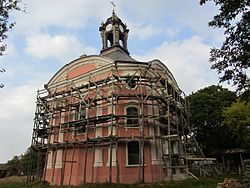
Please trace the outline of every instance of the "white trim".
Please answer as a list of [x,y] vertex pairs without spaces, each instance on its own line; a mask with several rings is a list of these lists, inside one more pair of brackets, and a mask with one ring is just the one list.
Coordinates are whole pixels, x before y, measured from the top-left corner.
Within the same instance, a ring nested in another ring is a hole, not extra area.
[[63,164],[62,159],[63,154],[63,150],[62,149],[58,149],[60,150],[57,150],[56,159],[55,168],[62,168]]
[[116,128],[117,127],[113,126],[113,134],[111,135],[111,126],[112,125],[108,126],[108,136],[111,136],[109,135],[114,136],[116,136]]
[[48,151],[47,164],[47,169],[51,169],[53,164],[52,159],[53,161],[53,152],[52,151]]
[[94,158],[95,162],[94,163],[94,167],[99,167],[103,166],[103,159],[102,152],[102,148],[96,147],[95,150],[95,160]]
[[65,115],[66,113],[65,112],[61,112],[60,117],[61,121],[60,119],[60,124],[66,123],[65,122]]
[[58,143],[60,143],[64,142],[64,133],[60,131],[62,130],[60,129],[58,137]]
[[151,164],[159,164],[159,160],[157,158],[157,153],[155,140],[151,140],[150,143],[151,157]]
[[[116,148],[112,148],[112,166],[116,166]],[[107,161],[106,166],[110,166],[110,148],[108,148],[108,157]]]
[[95,138],[102,137],[103,136],[102,132],[103,134],[102,130],[103,132],[103,127],[102,129],[101,124],[98,125],[97,123],[96,125]]
[[50,137],[49,143],[52,144],[54,141],[54,135],[53,133]]

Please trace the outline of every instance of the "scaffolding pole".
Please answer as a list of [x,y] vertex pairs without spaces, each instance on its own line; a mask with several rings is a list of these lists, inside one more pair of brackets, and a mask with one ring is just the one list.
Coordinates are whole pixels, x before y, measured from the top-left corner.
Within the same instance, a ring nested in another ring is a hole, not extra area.
[[[160,169],[160,180],[167,178],[174,179],[173,173],[178,169],[182,172],[183,166],[187,168],[187,162],[186,158],[188,154],[185,143],[188,139],[187,135],[192,132],[189,123],[185,99],[180,97],[181,93],[172,75],[166,70],[154,66],[150,63],[143,63],[139,64],[126,62],[118,62],[106,65],[91,72],[69,80],[67,79],[59,83],[47,86],[46,89],[38,92],[36,116],[34,124],[34,129],[32,139],[32,146],[36,148],[45,148],[46,155],[44,175],[44,179],[46,179],[48,158],[48,153],[53,151],[52,158],[52,170],[51,182],[54,183],[55,170],[61,169],[56,167],[58,148],[63,151],[63,162],[61,170],[60,185],[64,184],[66,166],[68,151],[72,151],[69,178],[69,186],[71,183],[71,179],[75,152],[75,148],[84,148],[85,152],[83,166],[84,174],[83,181],[86,185],[88,170],[87,165],[89,149],[92,148],[91,178],[90,182],[94,183],[95,161],[95,147],[109,147],[109,166],[108,181],[112,183],[114,174],[113,171],[113,147],[116,151],[116,159],[115,163],[116,167],[116,182],[120,183],[119,142],[123,140],[130,141],[136,139],[139,141],[139,154],[138,179],[141,183],[145,181],[145,161],[147,156],[144,150],[151,145],[144,142],[151,140],[154,145],[156,158]],[[124,122],[131,117],[139,121],[138,125],[139,136],[127,137],[118,134],[120,129],[124,128],[128,128]],[[125,114],[120,114],[118,109],[130,100],[137,101],[140,112],[136,117]],[[110,133],[107,137],[103,136],[96,138],[91,137],[96,134],[96,123],[105,129],[109,129]],[[102,110],[102,114],[97,116],[93,115],[97,105]],[[145,134],[151,125],[153,128],[153,135],[148,136]],[[170,116],[171,113],[173,107],[177,117],[177,121]],[[66,115],[68,118],[66,122],[58,123],[58,119],[62,118]],[[165,107],[167,110],[166,114],[160,114],[159,109]],[[111,114],[103,113],[104,109],[111,107]],[[58,142],[59,134],[65,136],[63,142]],[[43,138],[39,135],[43,130],[48,136]],[[173,152],[173,146],[177,146],[178,156]],[[81,128],[84,131],[83,136],[77,133]],[[85,109],[85,117],[82,118],[82,109]],[[148,109],[152,109],[152,114],[148,114]],[[135,89],[129,87],[135,83]],[[45,122],[41,123],[41,118],[45,118]],[[70,137],[69,134],[74,134],[74,137]],[[50,142],[53,135],[53,143]],[[166,142],[168,149],[166,154]],[[49,125],[45,124],[48,119]],[[171,137],[176,134],[175,138]],[[114,135],[114,127],[116,131]],[[161,120],[165,121],[163,124]]]

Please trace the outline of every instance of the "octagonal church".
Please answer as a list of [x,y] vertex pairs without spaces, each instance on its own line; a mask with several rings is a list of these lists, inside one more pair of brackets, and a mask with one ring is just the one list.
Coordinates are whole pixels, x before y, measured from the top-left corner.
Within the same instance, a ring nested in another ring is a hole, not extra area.
[[44,156],[39,161],[38,176],[51,184],[60,185],[77,185],[89,183],[102,183],[106,182],[117,183],[155,182],[166,180],[182,179],[187,177],[188,170],[187,161],[189,156],[185,142],[186,135],[188,131],[186,106],[183,94],[169,69],[160,60],[153,60],[145,62],[140,62],[130,57],[128,49],[128,37],[129,29],[114,12],[99,28],[102,44],[102,48],[99,55],[84,55],[63,66],[38,93],[32,140],[32,147]]

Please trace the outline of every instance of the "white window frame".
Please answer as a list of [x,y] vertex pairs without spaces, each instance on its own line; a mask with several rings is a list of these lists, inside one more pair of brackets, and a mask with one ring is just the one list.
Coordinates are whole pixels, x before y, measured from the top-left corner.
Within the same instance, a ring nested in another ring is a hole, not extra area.
[[[126,105],[124,109],[125,115],[127,115],[127,109],[131,107],[134,107],[138,109],[138,116],[140,115],[141,111],[141,110],[138,104],[133,104],[135,103]],[[131,127],[133,129],[134,128],[138,129],[140,126],[140,119],[138,118],[138,126],[131,126],[127,124],[127,122],[128,118],[126,116],[125,127],[130,129]]]
[[[129,164],[128,161],[129,163],[128,159],[129,161],[128,156],[128,143],[134,141],[138,142],[139,146],[139,153],[140,151],[140,141],[136,139],[135,140],[131,140],[126,143],[126,167],[139,167],[140,166],[140,162],[139,164]],[[142,150],[141,152],[141,157],[142,155]],[[144,167],[145,165],[145,160],[144,162]],[[139,159],[140,161],[140,157],[139,155]],[[142,167],[142,164],[141,165]]]

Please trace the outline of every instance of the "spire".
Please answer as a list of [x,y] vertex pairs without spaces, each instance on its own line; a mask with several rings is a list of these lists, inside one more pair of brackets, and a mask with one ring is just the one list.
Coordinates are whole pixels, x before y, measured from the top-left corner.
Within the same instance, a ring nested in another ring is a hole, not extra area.
[[111,3],[113,7],[113,12],[112,10],[114,16],[115,12],[115,7],[116,7],[113,1]]
[[128,55],[129,53],[127,49],[127,41],[129,29],[128,31],[126,24],[124,24],[121,20],[115,13],[115,6],[114,2],[111,2],[112,6],[113,6],[112,15],[112,16],[107,19],[105,23],[102,22],[100,28],[99,26],[99,30],[101,34],[102,42],[103,46],[101,52],[102,54],[102,52],[114,47],[118,47],[125,51]]

